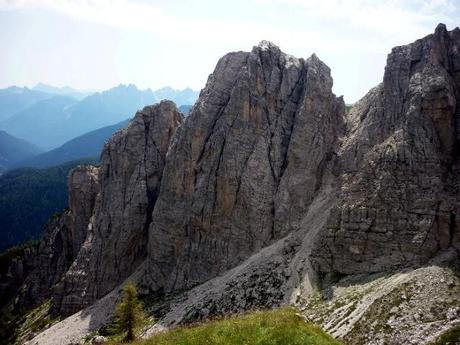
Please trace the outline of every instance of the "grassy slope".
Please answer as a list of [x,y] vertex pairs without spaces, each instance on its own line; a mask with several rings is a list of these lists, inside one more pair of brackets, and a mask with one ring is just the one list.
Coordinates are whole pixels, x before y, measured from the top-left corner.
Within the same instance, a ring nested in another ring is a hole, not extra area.
[[35,334],[39,333],[60,320],[57,318],[52,318],[50,315],[51,300],[47,300],[42,304],[28,310],[14,310],[12,304],[4,308],[0,312],[0,344],[9,345],[15,345],[24,344],[26,340]]
[[[213,321],[187,327],[181,327],[157,335],[147,340],[134,342],[130,344],[137,345],[239,345],[247,344],[256,345],[294,345],[298,344],[307,345],[339,345],[340,343],[328,335],[319,328],[306,322],[296,314],[295,310],[290,308],[282,308],[273,310],[252,312],[244,315]],[[113,341],[111,344],[120,344]]]

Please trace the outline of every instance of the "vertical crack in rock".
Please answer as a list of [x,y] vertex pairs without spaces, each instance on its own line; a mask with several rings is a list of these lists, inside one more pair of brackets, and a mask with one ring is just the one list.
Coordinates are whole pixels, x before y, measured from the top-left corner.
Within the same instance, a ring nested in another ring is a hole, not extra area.
[[318,244],[312,257],[319,271],[346,274],[377,272],[425,263],[440,251],[450,248],[450,228],[456,219],[450,219],[459,205],[457,184],[459,163],[456,151],[458,132],[456,128],[457,106],[459,91],[460,56],[459,52],[460,34],[458,29],[448,32],[444,25],[439,25],[434,33],[409,45],[394,48],[388,58],[383,84],[370,92],[354,106],[349,115],[349,132],[346,136],[338,157],[343,170],[340,177],[342,191],[333,223],[339,224],[338,228],[325,230],[319,241],[328,245]]
[[150,107],[146,107],[137,113],[126,129],[119,131],[106,143],[101,157],[100,178],[100,192],[97,197],[95,208],[88,226],[88,234],[75,261],[53,292],[54,306],[62,315],[68,315],[88,305],[109,292],[133,272],[146,257],[147,234],[152,212],[160,186],[166,156],[172,136],[182,121],[182,117],[172,102],[165,101]]
[[263,42],[249,53],[238,52],[226,55],[218,63],[190,116],[185,123],[168,157],[159,197],[154,210],[152,224],[150,229],[148,270],[143,283],[152,290],[170,291],[194,286],[235,266],[257,251],[298,228],[302,218],[319,187],[318,169],[335,149],[337,138],[344,128],[344,101],[332,95],[332,81],[329,68],[315,56],[304,61],[282,53],[279,48],[269,42]]

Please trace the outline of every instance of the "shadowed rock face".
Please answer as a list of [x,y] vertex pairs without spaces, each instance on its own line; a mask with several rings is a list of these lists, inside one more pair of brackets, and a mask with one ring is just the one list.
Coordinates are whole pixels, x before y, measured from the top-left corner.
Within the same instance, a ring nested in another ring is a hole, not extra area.
[[448,32],[444,25],[439,25],[434,33],[409,45],[395,48],[388,57],[383,83],[371,91],[352,108],[349,118],[349,129],[339,153],[341,169],[341,195],[327,229],[319,242],[313,257],[320,271],[348,274],[383,271],[403,266],[423,264],[436,254],[453,246],[459,249],[459,234],[460,216],[458,182],[458,158],[460,83],[460,29]]
[[[54,292],[54,301],[60,312],[67,315],[80,309],[109,292],[136,269],[146,256],[147,231],[151,220],[152,210],[158,195],[166,156],[171,138],[182,121],[182,117],[172,102],[165,101],[138,112],[127,128],[118,132],[106,143],[102,154],[99,175],[100,192],[97,197],[93,213],[89,222],[86,238],[74,263]],[[76,202],[84,202],[85,198],[84,194]]]
[[72,231],[71,231],[73,239],[72,244],[72,254],[71,256],[74,260],[78,253],[87,235],[88,225],[90,219],[93,213],[97,197],[100,191],[99,174],[99,169],[92,166],[80,166],[71,171],[68,182],[69,196],[69,209],[68,216],[70,219]]
[[244,52],[230,53],[219,61],[186,122],[180,129],[167,160],[161,192],[153,213],[149,242],[149,270],[145,280],[151,289],[168,291],[193,286],[232,268],[257,251],[298,228],[300,221],[321,185],[324,166],[335,157],[338,137],[345,129],[343,100],[334,96],[329,68],[314,55],[305,61],[282,53],[279,48],[268,42],[263,42],[249,53]]

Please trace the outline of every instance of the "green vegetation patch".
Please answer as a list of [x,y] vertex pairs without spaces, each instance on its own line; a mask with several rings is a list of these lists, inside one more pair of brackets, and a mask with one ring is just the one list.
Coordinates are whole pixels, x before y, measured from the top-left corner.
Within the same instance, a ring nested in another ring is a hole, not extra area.
[[[284,345],[288,344],[293,345],[339,345],[339,342],[314,325],[306,322],[291,308],[281,308],[279,309],[253,312],[241,315],[178,328],[159,334],[147,340],[131,343],[137,345],[233,345]],[[110,344],[119,344],[115,341]]]
[[47,300],[42,304],[29,310],[14,310],[11,305],[7,306],[1,310],[0,323],[0,344],[22,344],[27,340],[58,322],[60,318],[51,317],[49,313],[51,305],[51,300]]
[[443,333],[437,340],[430,344],[431,345],[453,345],[460,344],[460,323],[452,328]]

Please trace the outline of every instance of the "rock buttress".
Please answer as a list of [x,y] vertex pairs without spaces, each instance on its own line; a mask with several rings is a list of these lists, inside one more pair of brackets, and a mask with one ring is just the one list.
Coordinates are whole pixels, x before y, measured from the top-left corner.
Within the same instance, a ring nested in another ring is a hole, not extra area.
[[162,101],[161,103],[147,107],[137,113],[126,129],[117,132],[105,145],[102,153],[99,171],[100,191],[96,200],[94,211],[89,223],[87,236],[74,263],[54,291],[54,305],[62,314],[67,315],[83,308],[109,292],[131,274],[145,258],[148,228],[151,221],[151,214],[158,195],[166,156],[171,140],[182,121],[182,116],[172,101]]
[[458,151],[460,103],[460,30],[447,31],[444,25],[438,25],[435,33],[408,45],[394,48],[388,57],[383,83],[372,90],[354,106],[349,115],[349,130],[339,153],[341,169],[341,194],[340,199],[319,242],[313,258],[319,271],[347,274],[376,272],[423,264],[436,255],[453,247],[459,249],[459,169]]

